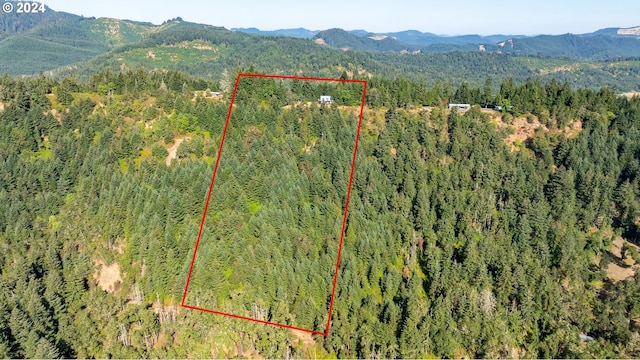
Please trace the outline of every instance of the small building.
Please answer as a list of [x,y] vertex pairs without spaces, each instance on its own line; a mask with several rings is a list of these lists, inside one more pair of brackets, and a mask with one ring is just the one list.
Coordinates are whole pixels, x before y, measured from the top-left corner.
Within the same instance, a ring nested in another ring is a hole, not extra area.
[[579,338],[582,342],[586,342],[592,341],[596,340],[592,337],[581,333],[579,334]]
[[469,110],[471,107],[471,105],[469,104],[448,104],[448,108],[451,109],[465,110]]
[[221,92],[210,92],[209,95],[211,97],[220,97],[222,96]]
[[332,96],[328,96],[322,95],[324,96],[320,96],[320,98],[318,102],[320,104],[332,104],[334,100]]

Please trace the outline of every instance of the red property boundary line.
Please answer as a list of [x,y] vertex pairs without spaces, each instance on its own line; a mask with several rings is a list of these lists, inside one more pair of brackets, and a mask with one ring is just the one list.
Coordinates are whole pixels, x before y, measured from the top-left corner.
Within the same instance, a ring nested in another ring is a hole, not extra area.
[[[234,87],[228,113],[225,124],[209,189],[192,259],[181,304],[181,307],[230,317],[270,325],[321,335],[326,337],[329,333],[331,325],[331,316],[334,301],[342,249],[345,231],[356,160],[365,101],[367,86],[366,80],[356,80],[310,77],[256,74],[238,74]],[[341,231],[335,268],[327,321],[327,324],[324,332],[277,323],[204,308],[197,307],[185,304],[186,299],[200,241],[215,180],[226,135],[237,91],[241,77],[256,77],[278,79],[317,81],[352,83],[363,83],[363,90],[354,148],[342,223]]]

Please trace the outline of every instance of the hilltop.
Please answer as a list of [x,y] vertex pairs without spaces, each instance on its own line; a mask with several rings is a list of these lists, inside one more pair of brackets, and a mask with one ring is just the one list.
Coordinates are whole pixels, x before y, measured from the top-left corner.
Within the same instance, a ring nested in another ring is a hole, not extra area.
[[57,12],[47,7],[44,13],[31,14],[27,17],[14,13],[4,14],[0,19],[0,72],[12,75],[27,75],[62,68],[98,57],[122,46],[141,43],[155,33],[188,24],[179,19],[169,20],[158,26],[148,23],[108,18],[90,18],[62,12]]

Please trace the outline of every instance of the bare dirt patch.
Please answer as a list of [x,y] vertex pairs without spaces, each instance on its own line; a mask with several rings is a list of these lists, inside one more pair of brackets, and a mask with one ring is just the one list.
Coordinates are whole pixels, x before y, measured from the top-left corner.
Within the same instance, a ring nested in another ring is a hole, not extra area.
[[293,336],[298,340],[302,342],[302,348],[307,350],[308,351],[315,347],[315,341],[312,336],[312,334],[307,332],[292,329],[290,330]]
[[633,27],[635,28],[618,29],[617,34],[620,35],[631,35],[640,36],[640,27]]
[[166,333],[165,331],[161,331],[159,335],[158,334],[158,338],[154,345],[154,349],[160,349],[167,345],[169,340],[169,338]]
[[349,70],[341,66],[339,66],[336,68],[338,71],[342,71],[346,73],[349,78],[353,78],[353,71],[349,71]]
[[620,94],[623,96],[628,98],[639,97],[640,97],[640,92],[634,91],[629,91],[631,92],[627,92]]
[[379,109],[372,109],[365,107],[363,113],[363,119],[364,127],[369,133],[374,134],[380,134],[384,129],[386,124],[386,120],[384,116],[386,109],[383,108]]
[[563,134],[568,138],[576,138],[582,130],[583,124],[581,120],[575,120],[563,129],[551,130],[546,126],[541,124],[537,116],[528,115],[522,117],[514,118],[512,124],[504,123],[503,118],[494,114],[500,114],[491,110],[487,110],[492,112],[491,117],[498,127],[504,129],[509,128],[513,130],[513,133],[508,135],[504,140],[506,144],[510,146],[512,151],[516,151],[518,149],[517,145],[533,137],[533,136],[538,128],[545,132],[549,132],[557,134]]
[[[622,260],[622,248],[625,243],[629,246],[637,248],[635,249],[639,251],[640,251],[640,247],[634,244],[627,241],[620,237],[616,237],[612,242],[612,246],[611,253],[617,257]],[[633,262],[633,260],[629,258],[627,259]]]
[[579,64],[565,64],[567,65],[563,65],[552,68],[543,68],[539,70],[540,75],[545,75],[559,73],[570,72],[575,70],[579,68]]
[[101,268],[94,273],[94,277],[97,282],[99,287],[110,294],[114,294],[120,289],[120,285],[122,282],[119,265],[116,263],[107,266],[102,260],[98,260],[97,265]]
[[574,70],[578,67],[574,64],[572,65],[564,65],[551,69],[551,73],[565,72],[569,72]]
[[322,45],[326,46],[327,44],[324,39],[320,38],[316,39],[314,41],[315,44]]
[[114,246],[114,250],[118,252],[120,254],[124,254],[124,250],[126,246],[126,242],[124,239],[120,239],[119,242],[118,240]]
[[628,255],[624,258],[622,258],[622,248],[625,243],[628,245],[636,248],[636,250],[640,250],[640,248],[634,244],[628,242],[620,237],[615,237],[612,243],[610,254],[612,260],[607,267],[607,277],[615,282],[624,280],[635,275],[635,270],[637,266],[632,258]]
[[487,114],[493,120],[501,120],[502,116],[502,113],[499,111],[495,110],[491,108],[482,108],[479,110],[483,113]]
[[168,148],[167,147],[168,155],[165,160],[165,163],[168,167],[171,163],[171,160],[175,159],[177,154],[177,150],[181,143],[185,140],[189,140],[192,138],[190,137],[185,137],[181,138],[176,138],[174,144]]
[[120,21],[116,19],[109,18],[105,18],[104,20],[105,26],[106,24],[105,34],[110,35],[115,35],[119,33],[120,31]]
[[498,122],[499,127],[506,128],[512,128],[514,131],[514,133],[509,135],[504,139],[505,143],[511,147],[512,151],[517,149],[516,143],[521,143],[532,137],[538,128],[542,127],[543,131],[548,131],[548,128],[540,123],[538,119],[536,118],[531,122],[528,121],[526,117],[513,118],[513,124],[511,125],[503,123],[500,119],[499,124]]
[[51,113],[58,122],[61,123],[61,117],[62,115],[55,109],[51,109],[50,111]]
[[173,48],[179,48],[183,49],[192,48],[197,50],[218,52],[218,49],[208,44],[201,40],[194,41],[196,42],[185,41],[175,44],[168,44],[162,45],[162,47]]
[[152,125],[158,121],[155,119],[148,122],[145,122],[145,129],[150,129],[154,126]]
[[207,50],[217,52],[217,48],[216,50],[213,46],[202,44],[197,44],[193,45],[193,48],[199,50]]
[[315,146],[317,142],[317,139],[312,139],[314,140],[311,140],[310,144],[303,147],[303,151],[307,153],[310,153],[311,151]]
[[510,47],[513,48],[513,41],[512,39],[508,39],[508,40],[501,42],[497,44],[498,46],[503,47],[507,45],[508,43]]
[[607,277],[615,282],[621,281],[633,276],[635,273],[633,267],[623,267],[613,262],[608,265],[607,270]]
[[570,139],[577,137],[582,130],[583,128],[583,124],[581,120],[577,120],[571,124],[570,125],[565,127],[564,132],[566,137]]
[[358,74],[361,75],[365,75],[370,78],[374,75],[373,74],[369,72],[365,69],[363,67],[359,66],[357,70]]

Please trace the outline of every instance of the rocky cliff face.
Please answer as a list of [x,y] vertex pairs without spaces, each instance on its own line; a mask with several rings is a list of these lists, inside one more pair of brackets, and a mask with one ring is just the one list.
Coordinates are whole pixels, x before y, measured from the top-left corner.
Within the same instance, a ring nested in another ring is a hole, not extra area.
[[623,29],[618,29],[617,34],[619,35],[623,35],[640,36],[640,26],[638,27],[629,28]]

